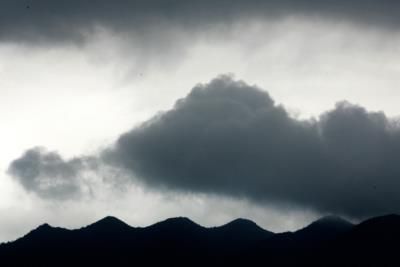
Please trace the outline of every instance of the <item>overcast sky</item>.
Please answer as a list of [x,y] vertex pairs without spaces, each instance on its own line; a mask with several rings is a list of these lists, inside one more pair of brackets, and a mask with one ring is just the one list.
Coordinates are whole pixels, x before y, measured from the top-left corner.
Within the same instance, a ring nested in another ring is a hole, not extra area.
[[400,136],[399,119],[400,35],[399,2],[387,0],[350,0],[344,1],[292,0],[148,1],[4,0],[0,5],[0,241],[15,239],[43,222],[71,228],[88,224],[107,215],[114,215],[132,225],[147,225],[171,216],[186,216],[205,226],[219,225],[238,217],[247,217],[272,232],[297,229],[323,215],[336,214],[356,221],[372,216],[400,211]]

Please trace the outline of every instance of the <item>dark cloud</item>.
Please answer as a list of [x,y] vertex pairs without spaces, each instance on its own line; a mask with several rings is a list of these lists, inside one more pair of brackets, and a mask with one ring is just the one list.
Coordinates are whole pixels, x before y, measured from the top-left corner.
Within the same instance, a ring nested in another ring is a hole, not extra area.
[[[400,128],[395,120],[387,118],[382,112],[369,112],[362,107],[345,102],[338,103],[335,108],[323,114],[317,119],[301,120],[291,117],[284,107],[276,104],[265,91],[227,76],[221,76],[206,84],[199,84],[184,98],[177,101],[173,109],[159,114],[150,120],[120,136],[114,145],[103,152],[98,160],[155,189],[208,193],[248,199],[260,204],[270,204],[312,209],[324,213],[335,213],[358,218],[392,212],[400,212]],[[56,197],[78,191],[83,159],[63,160],[58,154],[35,149],[28,151],[20,158],[10,164],[10,173],[16,177],[27,190],[34,191],[45,197]]]
[[119,138],[114,147],[105,153],[106,160],[127,170],[150,186],[154,187],[195,192],[206,192],[246,198],[262,203],[278,203],[314,209],[323,212],[332,212],[357,217],[400,211],[400,166],[397,161],[400,154],[400,130],[382,113],[368,112],[363,108],[346,102],[338,103],[335,109],[325,113],[317,120],[299,120],[291,118],[283,107],[275,104],[268,94],[255,87],[222,75],[208,84],[196,86],[187,97],[178,101],[173,109],[155,117],[141,126],[124,134]]
[[[317,17],[339,21],[343,20],[363,24],[368,26],[375,25],[396,29],[399,24],[398,13],[400,9],[400,2],[389,0],[342,0],[332,1],[310,0],[221,0],[217,1],[205,0],[194,1],[182,0],[167,1],[163,0],[116,0],[112,1],[100,0],[71,0],[67,1],[39,0],[32,1],[20,0],[3,0],[0,4],[0,39],[4,41],[27,41],[62,42],[66,41],[79,42],[84,40],[98,28],[108,29],[114,32],[130,32],[141,36],[145,35],[151,40],[168,38],[171,29],[178,29],[190,32],[192,39],[194,31],[214,28],[218,24],[228,25],[248,19],[273,19],[280,17],[295,15]],[[140,38],[134,41],[141,42]]]
[[78,180],[78,175],[81,175],[81,171],[90,163],[92,169],[94,167],[89,158],[76,158],[66,161],[56,152],[49,152],[42,148],[33,148],[28,150],[19,158],[15,160],[10,164],[8,172],[16,178],[27,191],[33,192],[44,198],[59,199],[63,199],[74,198],[80,195],[82,180]]

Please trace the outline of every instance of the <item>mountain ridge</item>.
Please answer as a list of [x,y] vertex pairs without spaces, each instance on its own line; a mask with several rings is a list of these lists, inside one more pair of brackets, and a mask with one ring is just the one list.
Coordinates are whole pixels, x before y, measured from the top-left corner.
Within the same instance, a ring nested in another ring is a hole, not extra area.
[[185,217],[170,218],[145,227],[133,227],[115,217],[108,216],[79,229],[68,229],[42,224],[22,237],[14,241],[0,244],[0,259],[7,266],[125,266],[136,263],[141,265],[154,266],[162,264],[169,266],[236,266],[254,265],[267,259],[268,265],[307,266],[317,265],[336,266],[345,266],[350,263],[356,266],[366,264],[391,266],[392,262],[398,263],[395,257],[396,245],[400,238],[400,215],[388,215],[369,219],[358,224],[353,224],[339,217],[332,216],[324,217],[311,223],[305,227],[294,232],[275,233],[265,230],[252,221],[240,218],[216,227],[204,227]]

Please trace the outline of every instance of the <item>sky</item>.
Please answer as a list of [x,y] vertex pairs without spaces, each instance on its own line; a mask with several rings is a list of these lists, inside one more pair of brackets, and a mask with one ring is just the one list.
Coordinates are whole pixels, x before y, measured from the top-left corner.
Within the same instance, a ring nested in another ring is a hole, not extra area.
[[389,0],[349,0],[345,1],[291,0],[148,1],[62,0],[3,0],[0,5],[0,242],[15,239],[42,223],[71,228],[81,227],[108,215],[116,216],[134,226],[145,226],[172,216],[185,216],[205,226],[221,225],[239,217],[250,218],[266,229],[277,232],[297,229],[324,215],[336,214],[356,222],[369,217],[400,211],[400,144],[399,107],[400,38],[398,13],[400,4]]

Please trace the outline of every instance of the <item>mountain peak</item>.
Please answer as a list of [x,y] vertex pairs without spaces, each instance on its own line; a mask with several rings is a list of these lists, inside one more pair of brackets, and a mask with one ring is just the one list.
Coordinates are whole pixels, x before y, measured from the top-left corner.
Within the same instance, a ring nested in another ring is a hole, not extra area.
[[224,225],[213,228],[216,230],[221,232],[224,236],[229,237],[227,236],[243,239],[255,239],[264,238],[273,234],[273,233],[266,230],[257,225],[256,223],[248,219],[238,218]]
[[338,216],[332,215],[327,215],[329,216],[325,216],[315,221],[308,226],[308,227],[313,226],[336,226],[341,226],[345,227],[352,226],[354,225],[350,222]]
[[117,230],[121,229],[132,228],[129,225],[117,218],[112,216],[107,216],[90,225],[84,228],[91,229],[92,229],[100,231],[108,231],[112,230],[112,231],[117,229]]
[[69,230],[63,228],[55,227],[52,226],[47,223],[45,223],[40,225],[36,228],[31,231],[21,238],[16,241],[26,238],[29,239],[33,239],[40,238],[38,239],[43,240],[47,239],[48,240],[54,238],[58,238],[63,234],[69,231]]
[[154,226],[158,226],[162,225],[167,226],[193,226],[202,227],[186,217],[172,217],[174,218],[169,218],[165,220],[152,225],[151,227]]
[[36,229],[45,229],[54,228],[47,223],[45,223],[43,224],[38,226]]
[[172,233],[184,231],[189,231],[189,232],[201,230],[206,229],[186,217],[173,217],[175,218],[170,218],[147,227],[148,230],[152,231],[154,230],[158,232]]
[[258,225],[254,222],[248,219],[241,218],[237,218],[226,224],[224,225],[230,225],[251,226],[257,226],[258,228]]
[[301,240],[316,241],[328,240],[333,238],[341,234],[346,232],[351,229],[354,225],[340,217],[336,216],[325,216],[313,222],[307,226],[295,232],[294,233],[297,239]]
[[169,218],[163,221],[164,222],[172,222],[187,223],[194,223],[193,221],[186,217],[179,216],[181,217],[175,217]]
[[220,228],[230,228],[233,230],[246,230],[253,229],[262,231],[266,231],[254,222],[250,220],[241,218],[238,218],[224,225],[220,226]]
[[30,232],[36,232],[34,233],[41,232],[39,233],[46,232],[47,232],[53,229],[56,229],[47,223],[45,223],[40,225],[35,229]]
[[124,224],[126,223],[117,218],[113,216],[107,216],[101,219],[96,222],[98,224]]

